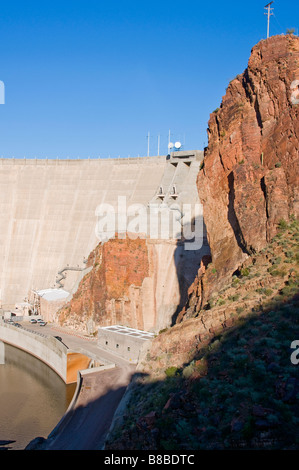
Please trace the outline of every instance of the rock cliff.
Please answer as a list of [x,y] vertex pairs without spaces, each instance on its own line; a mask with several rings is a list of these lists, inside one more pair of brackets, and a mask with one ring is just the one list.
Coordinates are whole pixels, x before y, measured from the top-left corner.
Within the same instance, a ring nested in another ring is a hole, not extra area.
[[224,285],[227,280],[248,256],[261,250],[274,237],[280,218],[288,221],[291,215],[299,216],[299,99],[299,38],[291,35],[270,37],[258,43],[252,50],[247,69],[230,82],[220,107],[211,114],[208,129],[209,142],[205,154],[204,165],[198,176],[197,184],[200,198],[204,208],[204,215],[212,258],[212,263],[203,279],[204,289],[203,300],[208,300],[212,291]]
[[[188,301],[177,317],[177,324],[198,316],[197,326],[189,324],[192,348],[196,342],[196,328],[199,328],[202,337],[206,330],[208,338],[214,330],[228,325],[226,308],[222,309],[219,317],[215,313],[207,311],[214,302],[220,291],[231,285],[233,275],[238,275],[252,263],[252,258],[269,244],[276,234],[281,220],[287,223],[292,217],[299,218],[299,81],[299,38],[291,35],[270,38],[257,44],[252,50],[247,69],[230,82],[220,107],[211,114],[208,127],[209,143],[205,153],[204,164],[198,175],[197,182],[200,198],[202,202],[208,240],[211,251],[211,259],[203,259],[196,278],[188,291]],[[178,325],[178,331],[173,330],[172,346],[176,334],[181,335]]]
[[178,316],[176,325],[158,335],[143,352],[138,365],[139,372],[130,391],[132,397],[122,422],[106,445],[107,449],[140,449],[161,450],[195,449],[298,449],[299,437],[295,428],[299,415],[298,402],[295,398],[299,388],[298,367],[290,361],[291,343],[298,336],[299,288],[299,176],[299,37],[287,35],[273,37],[259,43],[253,48],[247,69],[230,83],[220,107],[211,114],[208,127],[209,142],[197,181],[212,259],[203,258],[195,280],[188,290],[188,300]]
[[197,178],[198,191],[202,202],[208,238],[212,256],[211,262],[202,265],[194,282],[189,289],[189,300],[177,318],[178,322],[197,315],[213,296],[230,281],[233,274],[240,272],[242,266],[248,258],[265,247],[275,235],[280,220],[288,221],[292,215],[299,217],[299,123],[298,116],[299,88],[299,38],[288,35],[271,38],[256,45],[252,50],[247,69],[230,82],[220,107],[211,114],[208,128],[209,144],[205,152],[204,164]]
[[[229,84],[220,108],[211,113],[209,124],[209,144],[206,150],[203,168],[199,173],[197,181],[200,198],[203,204],[204,215],[212,259],[203,259],[196,278],[188,291],[189,298],[177,318],[177,325],[166,333],[165,337],[154,340],[149,356],[170,357],[176,366],[183,364],[197,348],[201,347],[220,331],[234,324],[232,312],[227,305],[216,310],[210,309],[222,298],[220,293],[234,287],[234,283],[255,262],[255,256],[267,247],[283,224],[298,219],[299,213],[299,92],[298,88],[299,68],[299,38],[289,35],[271,38],[256,45],[252,50],[247,69]],[[252,290],[270,288],[272,281],[266,268],[260,269],[257,277],[251,286]],[[259,300],[255,299],[251,307],[245,303],[246,308],[259,309]],[[161,368],[170,366],[172,362],[162,362]],[[238,308],[244,309],[244,302]],[[279,293],[280,285],[274,293]]]

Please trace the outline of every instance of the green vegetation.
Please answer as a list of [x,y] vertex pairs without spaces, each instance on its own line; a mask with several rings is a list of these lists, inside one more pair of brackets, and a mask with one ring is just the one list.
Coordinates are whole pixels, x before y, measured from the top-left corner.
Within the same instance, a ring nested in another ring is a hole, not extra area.
[[[157,450],[200,449],[263,448],[275,449],[283,447],[293,449],[299,447],[299,435],[298,431],[299,417],[298,392],[299,368],[290,362],[290,346],[292,341],[299,337],[299,308],[298,301],[290,301],[289,303],[259,316],[253,316],[241,326],[231,329],[219,337],[203,355],[201,359],[194,359],[182,369],[170,368],[165,371],[168,380],[141,385],[136,390],[136,394],[128,414],[125,427],[130,436],[137,434],[133,440],[141,449],[148,445]],[[147,416],[151,412],[155,412],[155,427],[158,437],[153,443],[151,428],[144,426],[141,432],[132,418],[136,416]]]
[[247,268],[242,268],[241,271],[241,276],[244,277],[249,276],[250,272],[249,268],[245,267]]
[[171,378],[171,377],[175,377],[178,373],[178,368],[173,366],[169,367],[169,368],[165,370],[165,373],[166,377]]

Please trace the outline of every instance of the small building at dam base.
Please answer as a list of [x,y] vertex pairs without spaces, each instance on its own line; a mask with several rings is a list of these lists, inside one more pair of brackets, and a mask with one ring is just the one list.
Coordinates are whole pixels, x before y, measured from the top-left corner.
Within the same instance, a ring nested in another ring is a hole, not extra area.
[[120,356],[125,359],[134,363],[138,361],[140,351],[145,342],[154,338],[154,333],[139,330],[119,325],[114,325],[112,326],[102,327],[98,329],[98,346],[103,349]]

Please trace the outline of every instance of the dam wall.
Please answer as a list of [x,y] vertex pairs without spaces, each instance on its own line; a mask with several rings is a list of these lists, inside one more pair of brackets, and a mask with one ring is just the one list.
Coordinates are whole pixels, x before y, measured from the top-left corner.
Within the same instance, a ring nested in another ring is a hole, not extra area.
[[97,206],[104,203],[115,205],[119,195],[127,197],[127,204],[147,204],[157,191],[167,163],[165,157],[151,157],[119,159],[76,160],[0,159],[0,297],[2,309],[13,309],[16,303],[24,302],[32,290],[42,290],[60,286],[55,283],[59,277],[58,272],[70,266],[79,269],[65,271],[66,277],[63,281],[63,288],[71,294],[78,284],[78,280],[86,267],[84,263],[99,241],[95,235],[96,217],[95,213]]
[[[85,262],[100,240],[97,230],[98,208],[103,203],[119,210],[118,197],[126,197],[126,207],[142,204],[150,214],[152,209],[160,211],[170,220],[177,219],[180,227],[184,226],[183,219],[184,205],[200,206],[196,182],[204,152],[196,151],[179,151],[167,156],[100,160],[34,160],[0,159],[0,297],[2,311],[9,310],[19,314],[16,306],[28,305],[27,299],[32,302],[31,292],[38,292],[40,311],[47,321],[53,321],[57,310],[69,301],[77,290],[80,281],[92,268]],[[197,247],[176,239],[176,230],[164,238],[163,233],[156,239],[150,236],[147,239],[150,274],[144,281],[141,289],[131,286],[129,296],[131,327],[148,330],[164,328],[172,322],[176,311],[185,302],[188,289],[196,275],[203,255],[210,253],[203,224],[203,231]],[[115,299],[107,309],[107,319],[116,317],[115,304],[125,305],[124,312],[126,317],[128,307],[126,299]],[[197,213],[193,216],[203,221],[203,215]],[[143,318],[143,324],[139,324],[135,315]],[[158,226],[162,220],[155,219]]]

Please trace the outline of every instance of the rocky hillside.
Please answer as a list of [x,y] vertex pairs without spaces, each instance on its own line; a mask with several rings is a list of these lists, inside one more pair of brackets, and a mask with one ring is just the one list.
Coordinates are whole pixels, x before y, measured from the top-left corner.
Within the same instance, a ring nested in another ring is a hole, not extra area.
[[211,114],[208,129],[209,144],[205,154],[204,165],[198,176],[198,187],[200,198],[204,207],[204,215],[213,264],[204,279],[203,300],[208,300],[211,292],[225,284],[227,280],[248,256],[261,250],[275,235],[279,219],[288,221],[291,215],[299,216],[299,108],[298,104],[299,54],[299,38],[291,35],[272,37],[257,44],[252,50],[247,69],[230,82],[220,107]]
[[160,333],[143,353],[135,380],[128,395],[131,399],[124,420],[111,437],[107,449],[160,449],[295,448],[299,447],[298,420],[299,367],[290,362],[291,342],[299,338],[299,285],[299,222],[298,174],[299,164],[299,107],[294,97],[298,95],[293,83],[299,78],[299,38],[289,35],[275,37],[261,42],[254,47],[246,70],[229,84],[220,108],[211,115],[209,123],[209,144],[205,154],[204,164],[198,176],[198,189],[203,206],[212,262],[201,265],[194,283],[189,287],[187,303],[178,316],[176,325]]
[[190,318],[159,334],[144,354],[128,394],[128,404],[122,421],[116,426],[107,443],[106,449],[181,450],[220,449],[299,449],[298,423],[299,419],[299,365],[291,363],[292,342],[299,339],[299,222],[293,219],[289,224],[281,220],[277,235],[263,250],[248,259],[240,271],[231,278],[229,283],[213,297],[206,309],[201,310],[195,318]]

